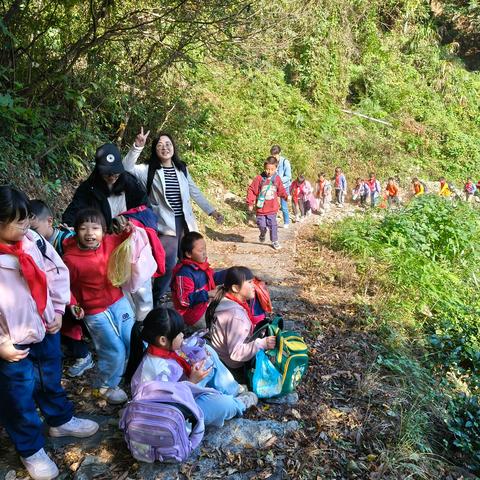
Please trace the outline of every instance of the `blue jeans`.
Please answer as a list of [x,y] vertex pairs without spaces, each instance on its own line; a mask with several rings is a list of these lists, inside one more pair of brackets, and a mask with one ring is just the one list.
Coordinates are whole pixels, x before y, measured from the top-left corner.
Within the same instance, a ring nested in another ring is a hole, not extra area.
[[[289,216],[288,201],[282,198],[280,200],[280,206],[283,216],[284,224],[289,224],[290,222]],[[286,188],[287,190],[288,193],[288,188]]]
[[214,426],[219,427],[223,426],[225,420],[228,420],[236,416],[241,416],[245,409],[245,405],[239,400],[230,395],[218,394],[211,394],[208,393],[198,396],[195,400],[198,406],[204,414],[204,420],[205,426],[213,425]]
[[92,338],[97,353],[99,378],[96,387],[118,387],[124,372],[129,353],[131,331],[134,324],[134,313],[128,300],[124,297],[100,313],[92,315],[86,315],[84,320]]
[[173,269],[177,262],[177,258],[181,258],[180,243],[184,235],[188,230],[185,222],[184,215],[175,217],[176,231],[176,236],[160,235],[159,238],[165,251],[165,274],[162,276],[154,279],[153,290],[153,298],[154,306],[158,308],[161,297],[170,290],[170,284],[171,282]]
[[207,344],[205,347],[213,361],[213,366],[209,375],[197,384],[202,387],[208,387],[213,388],[226,395],[236,396],[239,389],[239,385],[225,365],[220,360],[216,351]]
[[54,427],[62,425],[70,420],[74,412],[73,405],[67,398],[66,394],[61,385],[62,367],[62,359],[60,345],[60,332],[52,335],[47,334],[42,342],[28,345],[16,346],[20,349],[30,348],[29,355],[24,359],[17,362],[10,362],[0,359],[0,419],[20,456],[29,457],[44,447],[43,424],[37,412],[37,405],[48,425]]

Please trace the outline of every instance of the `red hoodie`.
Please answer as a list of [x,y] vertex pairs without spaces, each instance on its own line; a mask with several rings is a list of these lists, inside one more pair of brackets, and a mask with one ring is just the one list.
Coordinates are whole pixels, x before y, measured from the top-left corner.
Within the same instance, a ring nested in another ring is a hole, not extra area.
[[108,260],[111,254],[131,233],[116,235],[105,235],[99,247],[95,250],[82,250],[78,246],[76,237],[72,237],[64,241],[64,255],[62,259],[69,269],[72,295],[72,304],[79,304],[89,316],[105,311],[110,306],[123,297],[122,289],[112,285],[107,275]]
[[279,176],[275,174],[271,177],[266,177],[265,174],[256,176],[248,188],[247,197],[247,204],[250,206],[256,204],[258,197],[262,191],[265,196],[265,200],[262,207],[257,207],[256,214],[259,215],[267,215],[275,213],[279,210],[279,204],[278,197],[288,199],[288,194],[283,185]]

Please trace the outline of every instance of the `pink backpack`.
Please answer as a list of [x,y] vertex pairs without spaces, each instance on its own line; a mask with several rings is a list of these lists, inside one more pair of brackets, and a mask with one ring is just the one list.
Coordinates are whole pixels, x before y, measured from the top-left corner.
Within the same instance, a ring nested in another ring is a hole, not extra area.
[[177,382],[150,381],[140,386],[133,398],[127,405],[120,421],[120,428],[124,430],[126,443],[134,458],[140,461],[151,463],[157,460],[162,462],[169,461],[181,462],[186,460],[194,449],[200,444],[204,434],[204,424],[203,413],[196,404],[190,388],[185,383]]

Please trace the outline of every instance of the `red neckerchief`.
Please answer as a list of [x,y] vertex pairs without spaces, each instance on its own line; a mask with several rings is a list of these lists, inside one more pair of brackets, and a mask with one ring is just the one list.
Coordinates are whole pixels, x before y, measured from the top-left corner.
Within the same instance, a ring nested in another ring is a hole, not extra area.
[[368,181],[368,184],[371,192],[374,192],[376,189],[376,178],[372,178],[374,179]]
[[191,371],[191,367],[186,360],[177,354],[176,352],[163,349],[150,344],[148,347],[147,351],[150,355],[166,359],[171,359],[176,361],[182,368],[186,376],[190,378]]
[[242,302],[236,298],[233,294],[228,293],[224,296],[232,301],[233,301],[241,306],[245,309],[252,324],[252,327],[255,323],[249,304],[246,301]]
[[23,245],[20,240],[13,245],[0,244],[0,254],[9,254],[17,257],[19,262],[21,275],[24,277],[30,290],[31,295],[34,300],[39,314],[43,321],[43,315],[46,308],[47,300],[47,281],[45,272],[40,268],[32,257],[32,256],[23,251]]
[[175,276],[183,265],[188,265],[195,266],[207,274],[207,290],[211,290],[215,288],[214,272],[207,261],[201,263],[194,261],[190,259],[183,259],[178,262],[173,271],[173,276]]

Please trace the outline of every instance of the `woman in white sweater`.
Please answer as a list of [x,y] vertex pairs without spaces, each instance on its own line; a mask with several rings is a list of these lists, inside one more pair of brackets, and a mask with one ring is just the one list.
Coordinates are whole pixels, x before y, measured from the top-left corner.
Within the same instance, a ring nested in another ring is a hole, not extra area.
[[197,223],[192,209],[191,200],[195,201],[205,213],[215,218],[218,223],[223,223],[223,218],[205,198],[190,176],[186,164],[180,160],[172,135],[165,133],[161,133],[153,140],[150,159],[147,164],[137,164],[138,159],[145,145],[149,132],[143,134],[143,127],[136,138],[133,146],[123,160],[124,169],[133,174],[142,185],[146,188],[152,207],[158,218],[158,229],[160,233],[160,238],[166,254],[166,271],[165,275],[155,280],[154,289],[154,300],[157,306],[162,296],[169,290],[173,268],[180,253],[179,244],[185,232],[198,230]]

